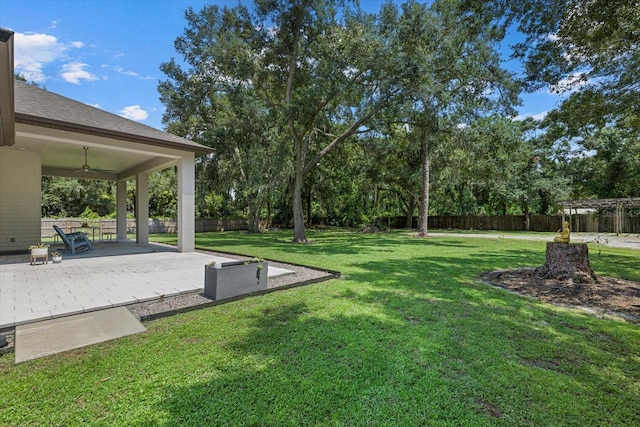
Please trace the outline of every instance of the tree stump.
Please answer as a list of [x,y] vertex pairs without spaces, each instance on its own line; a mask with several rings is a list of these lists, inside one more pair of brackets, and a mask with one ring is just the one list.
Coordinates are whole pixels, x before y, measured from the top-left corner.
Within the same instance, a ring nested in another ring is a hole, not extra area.
[[597,282],[597,277],[591,268],[588,253],[588,248],[587,244],[581,243],[560,243],[548,242],[546,249],[546,260],[544,266],[537,269],[535,274],[539,277],[546,279],[566,280],[571,278],[574,283],[593,283]]

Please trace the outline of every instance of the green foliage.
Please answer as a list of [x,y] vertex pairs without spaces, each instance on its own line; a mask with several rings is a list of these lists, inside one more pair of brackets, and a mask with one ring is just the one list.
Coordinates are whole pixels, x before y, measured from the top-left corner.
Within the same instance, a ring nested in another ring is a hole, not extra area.
[[206,216],[211,217],[222,217],[225,215],[223,214],[225,205],[223,196],[216,193],[213,191],[206,195],[204,199],[206,207]]
[[[16,365],[10,355],[0,356],[3,385],[0,389],[0,425],[68,425],[81,424],[120,425],[458,425],[481,426],[550,425],[561,426],[582,425],[637,426],[640,412],[640,342],[637,324],[597,318],[586,312],[539,303],[478,282],[475,275],[487,270],[540,265],[544,260],[544,242],[453,237],[412,238],[409,233],[365,234],[309,231],[313,245],[287,245],[288,233],[209,233],[198,235],[198,246],[340,270],[344,279],[286,290],[185,313],[146,323],[145,333]],[[637,251],[603,248],[602,255],[592,259],[596,271],[639,281]]]
[[[633,183],[637,182],[638,163],[632,141],[637,140],[640,129],[640,95],[637,76],[640,57],[637,47],[640,37],[635,29],[640,26],[640,14],[636,2],[597,0],[583,1],[537,0],[533,1],[500,1],[491,3],[496,16],[506,13],[507,19],[503,22],[508,25],[513,18],[526,37],[524,41],[514,46],[514,55],[524,61],[528,88],[533,90],[546,86],[552,91],[569,95],[558,108],[551,112],[544,121],[543,126],[549,139],[575,153],[566,154],[567,170],[573,177],[573,198],[596,197],[605,198],[637,196],[637,185],[633,190]],[[610,153],[624,153],[627,147],[631,155],[620,154],[611,157]],[[627,186],[621,181],[628,181],[631,185]],[[617,168],[615,176],[610,172]]]
[[40,243],[31,245],[30,244],[29,249],[38,249],[49,248],[49,245],[41,242]]
[[155,218],[177,218],[177,176],[174,169],[165,169],[165,170],[153,173],[149,177],[149,207],[150,217]]
[[[519,27],[527,36],[525,41],[515,46],[516,55],[525,60],[528,81],[535,87],[547,85],[559,92],[576,89],[572,102],[578,99],[584,114],[578,120],[594,123],[602,121],[615,123],[627,114],[639,117],[637,75],[640,56],[637,47],[640,37],[635,29],[640,26],[640,15],[636,2],[627,0],[614,2],[606,0],[576,1],[548,0],[504,2],[506,7],[511,8],[512,15],[519,23]],[[635,125],[636,133],[640,127]]]
[[[430,214],[552,213],[556,200],[582,196],[616,197],[630,194],[637,185],[637,164],[632,136],[637,135],[637,58],[632,29],[639,19],[631,2],[568,2],[555,0],[475,2],[466,0],[408,1],[400,5],[387,1],[375,15],[363,12],[356,2],[334,0],[312,1],[256,0],[250,5],[227,7],[215,5],[186,10],[186,30],[175,41],[185,66],[172,59],[160,67],[167,77],[158,87],[166,109],[164,120],[170,131],[215,148],[215,153],[197,160],[196,202],[198,215],[241,215],[249,218],[252,232],[271,222],[294,227],[294,241],[305,241],[304,224],[328,217],[333,225],[355,226],[387,216],[405,216],[409,225],[421,200],[431,202],[423,218]],[[547,84],[558,89],[562,81],[573,80],[573,92],[558,110],[551,112],[539,131],[533,122],[511,123],[520,83],[533,90]],[[525,33],[525,41],[514,46],[514,56],[524,62],[526,74],[518,79],[503,67],[499,45],[515,25]],[[150,198],[152,215],[175,216],[175,189],[167,182]],[[604,126],[614,127],[617,137],[605,136]],[[60,202],[53,197],[42,205],[55,206]],[[430,178],[422,175],[429,168]]]
[[100,215],[92,210],[88,207],[80,214],[80,218],[91,219],[96,219],[100,218]]
[[113,183],[106,181],[72,179],[68,178],[43,177],[42,184],[42,215],[53,217],[79,217],[87,209],[94,212],[99,216],[105,216],[114,211],[115,211],[115,189]]
[[638,195],[640,183],[640,139],[630,136],[622,130],[611,127],[606,127],[594,132],[593,136],[586,138],[582,144],[588,153],[575,159],[572,163],[572,167],[575,172],[576,187],[581,188],[581,197],[618,198],[634,197]]
[[[256,232],[263,208],[273,190],[282,185],[287,169],[280,130],[269,97],[265,98],[259,75],[262,71],[257,61],[256,42],[261,30],[252,24],[252,17],[245,7],[223,8],[214,5],[205,7],[198,14],[191,9],[185,14],[189,25],[184,35],[176,39],[176,48],[190,68],[186,71],[173,60],[160,66],[169,79],[158,86],[162,99],[168,107],[163,119],[173,132],[196,140],[215,149],[215,154],[200,160],[198,167],[198,211],[200,215],[225,215],[231,212],[248,212],[250,228]],[[214,199],[222,196],[224,201]]]

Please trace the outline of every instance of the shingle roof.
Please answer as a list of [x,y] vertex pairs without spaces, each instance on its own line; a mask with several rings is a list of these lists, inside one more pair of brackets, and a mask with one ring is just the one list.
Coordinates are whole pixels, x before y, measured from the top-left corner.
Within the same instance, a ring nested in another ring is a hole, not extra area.
[[210,148],[186,139],[116,115],[23,82],[15,80],[15,119],[16,123],[30,124],[89,134],[178,149],[194,152],[199,155],[212,152]]

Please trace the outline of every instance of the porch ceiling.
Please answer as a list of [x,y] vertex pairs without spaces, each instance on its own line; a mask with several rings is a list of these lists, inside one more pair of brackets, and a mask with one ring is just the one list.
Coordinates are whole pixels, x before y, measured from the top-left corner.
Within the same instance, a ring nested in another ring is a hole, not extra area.
[[[41,157],[42,174],[46,176],[60,176],[84,179],[99,179],[114,180],[130,178],[137,173],[156,170],[172,166],[181,155],[178,151],[174,150],[104,137],[17,123],[16,142],[12,149],[39,153]],[[87,154],[87,164],[91,167],[88,172],[81,169],[85,163],[85,151],[82,147],[88,147]]]

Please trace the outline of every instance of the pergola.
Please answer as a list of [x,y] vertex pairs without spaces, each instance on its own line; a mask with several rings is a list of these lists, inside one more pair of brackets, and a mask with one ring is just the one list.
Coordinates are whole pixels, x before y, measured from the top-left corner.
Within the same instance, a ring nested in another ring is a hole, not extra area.
[[569,221],[571,224],[572,212],[573,209],[614,209],[614,230],[616,234],[621,234],[623,231],[624,208],[640,208],[640,197],[635,197],[633,198],[601,199],[567,200],[557,202],[563,209],[562,220],[564,223],[565,217],[564,209],[569,209]]

